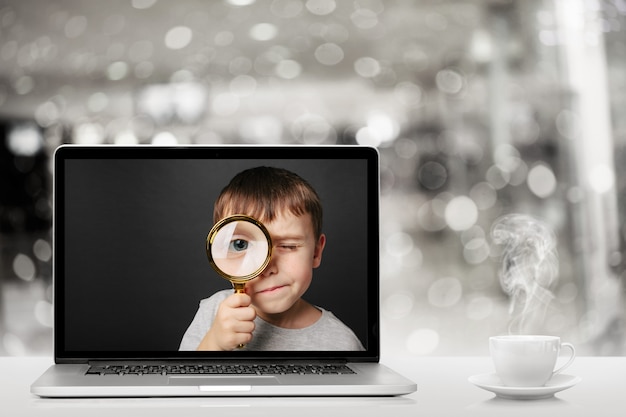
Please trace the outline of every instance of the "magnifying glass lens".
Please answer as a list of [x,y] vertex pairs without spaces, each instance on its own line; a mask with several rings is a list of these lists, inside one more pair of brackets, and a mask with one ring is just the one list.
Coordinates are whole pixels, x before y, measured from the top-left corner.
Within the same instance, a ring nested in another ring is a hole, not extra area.
[[260,273],[267,264],[270,252],[270,247],[266,233],[254,221],[245,220],[234,220],[217,225],[216,229],[212,231],[209,237],[209,245],[210,257],[215,267],[219,273],[228,279],[235,280],[242,280],[251,279]]

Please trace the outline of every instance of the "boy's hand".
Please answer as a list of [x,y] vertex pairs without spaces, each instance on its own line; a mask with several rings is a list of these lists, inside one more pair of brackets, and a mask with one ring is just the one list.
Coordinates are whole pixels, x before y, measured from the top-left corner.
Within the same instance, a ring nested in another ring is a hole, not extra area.
[[242,293],[234,293],[223,301],[219,307],[214,321],[211,327],[204,337],[197,350],[218,350],[229,351],[246,344],[250,342],[252,338],[252,333],[255,327],[254,320],[256,317],[256,312],[251,305],[251,299],[249,295]]

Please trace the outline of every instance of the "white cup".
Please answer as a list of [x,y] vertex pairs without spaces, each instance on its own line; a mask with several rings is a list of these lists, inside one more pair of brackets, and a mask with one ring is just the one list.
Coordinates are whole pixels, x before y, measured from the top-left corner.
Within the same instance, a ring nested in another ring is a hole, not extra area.
[[[511,335],[507,336],[496,336],[490,337],[489,342],[490,351],[496,372],[505,386],[516,387],[536,387],[543,386],[555,375],[561,372],[572,363],[576,355],[574,346],[569,343],[561,343],[560,338],[556,336],[530,335]],[[571,356],[565,364],[555,370],[556,363],[561,349],[566,347],[571,350]]]

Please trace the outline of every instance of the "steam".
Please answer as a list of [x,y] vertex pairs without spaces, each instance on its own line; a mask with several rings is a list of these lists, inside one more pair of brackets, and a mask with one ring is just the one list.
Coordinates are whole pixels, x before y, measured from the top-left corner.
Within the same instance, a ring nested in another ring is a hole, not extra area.
[[550,289],[556,282],[558,278],[558,258],[555,235],[547,225],[530,216],[521,214],[511,214],[500,218],[494,223],[491,233],[494,244],[503,245],[502,264],[499,276],[501,286],[503,290],[510,298],[510,304],[509,313],[512,317],[509,326],[509,333],[517,333],[524,334],[531,333],[540,328],[544,320],[546,311],[554,296]]

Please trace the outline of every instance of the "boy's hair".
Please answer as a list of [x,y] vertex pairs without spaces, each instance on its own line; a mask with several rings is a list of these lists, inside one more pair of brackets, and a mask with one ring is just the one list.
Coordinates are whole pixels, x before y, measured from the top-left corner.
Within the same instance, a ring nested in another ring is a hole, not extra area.
[[216,201],[214,207],[214,223],[229,215],[236,214],[247,214],[263,222],[272,222],[279,213],[287,211],[297,216],[309,213],[312,220],[313,230],[317,240],[321,236],[323,211],[319,196],[309,183],[296,174],[286,169],[262,166],[245,170],[236,175],[222,191]]

